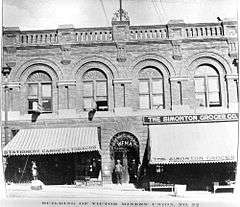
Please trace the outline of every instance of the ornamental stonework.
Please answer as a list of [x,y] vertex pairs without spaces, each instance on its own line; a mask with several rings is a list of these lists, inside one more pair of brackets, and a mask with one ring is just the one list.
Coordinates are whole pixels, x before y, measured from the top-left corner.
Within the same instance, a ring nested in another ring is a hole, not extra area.
[[117,47],[117,61],[120,62],[125,62],[127,58],[126,51],[126,45],[122,44],[118,44]]
[[171,41],[172,47],[172,55],[173,59],[177,60],[181,60],[182,58],[182,53],[181,46],[179,41]]

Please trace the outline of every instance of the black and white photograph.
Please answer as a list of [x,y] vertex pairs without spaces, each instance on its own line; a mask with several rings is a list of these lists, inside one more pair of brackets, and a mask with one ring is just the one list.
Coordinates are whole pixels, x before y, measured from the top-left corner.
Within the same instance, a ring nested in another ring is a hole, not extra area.
[[1,63],[1,92],[0,96],[1,120],[1,206],[82,207],[138,206],[165,207],[230,207],[239,205],[240,184],[239,145],[239,86],[238,0],[2,0]]

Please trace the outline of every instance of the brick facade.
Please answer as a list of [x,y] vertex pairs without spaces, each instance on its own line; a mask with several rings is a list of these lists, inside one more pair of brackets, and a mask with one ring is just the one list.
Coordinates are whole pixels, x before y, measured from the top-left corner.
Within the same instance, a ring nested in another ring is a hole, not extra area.
[[[156,115],[206,113],[237,112],[238,99],[237,95],[238,73],[237,67],[232,64],[233,60],[237,58],[237,24],[233,21],[227,21],[222,24],[214,23],[186,24],[182,22],[171,21],[166,25],[130,26],[128,21],[119,22],[114,20],[110,28],[96,28],[76,29],[72,27],[60,27],[56,30],[26,31],[21,31],[16,28],[5,28],[3,36],[3,65],[9,65],[12,69],[9,81],[9,90],[8,117],[10,130],[35,127],[96,126],[101,127],[102,166],[103,176],[107,183],[111,180],[110,173],[113,167],[113,161],[110,156],[110,139],[119,132],[129,132],[137,138],[140,144],[140,160],[143,159],[148,137],[148,128],[142,124],[142,115]],[[44,71],[52,77],[52,94],[53,100],[51,113],[40,115],[35,123],[31,123],[31,114],[28,114],[27,91],[26,79],[32,73],[38,70]],[[92,122],[87,120],[87,112],[83,110],[83,85],[82,78],[84,73],[92,68],[96,68],[104,72],[107,78],[108,102],[109,111],[97,111]],[[202,64],[210,65],[217,69],[220,79],[222,105],[220,107],[202,108],[197,107],[194,90],[194,82],[193,78],[195,70]],[[138,72],[145,67],[159,68],[163,76],[165,109],[139,110]]]

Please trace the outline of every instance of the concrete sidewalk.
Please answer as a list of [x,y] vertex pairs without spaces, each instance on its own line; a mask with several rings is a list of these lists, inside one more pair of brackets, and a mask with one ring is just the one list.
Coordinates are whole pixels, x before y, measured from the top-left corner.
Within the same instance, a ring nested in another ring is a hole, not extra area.
[[[74,202],[76,207],[101,206],[115,207],[120,206],[142,206],[149,207],[147,206],[156,207],[205,207],[209,206],[214,207],[240,207],[239,197],[231,193],[219,193],[215,194],[205,191],[186,191],[182,197],[176,196],[171,192],[153,192],[137,190],[127,190],[122,186],[115,185],[91,188],[85,188],[72,185],[45,185],[42,190],[31,190],[31,184],[11,184],[6,187],[8,199],[3,200],[3,206],[16,206],[16,203],[20,203],[20,206],[51,206],[52,207],[59,206],[58,202]],[[61,207],[70,206],[61,204]],[[48,203],[46,205],[42,203],[44,202]]]
[[[122,197],[124,198],[129,197],[129,198],[154,199],[166,197],[174,199],[177,198],[173,192],[163,192],[155,191],[151,192],[133,188],[128,186],[120,185],[111,185],[97,186],[81,187],[73,185],[44,185],[42,190],[31,190],[31,183],[27,184],[14,184],[6,185],[7,196],[12,197],[30,197],[32,198],[37,197],[41,197],[46,198],[51,197],[57,198],[62,197],[66,198],[73,197],[77,198],[80,197],[102,197],[100,198],[118,197],[116,198]],[[217,198],[232,198],[236,196],[231,193],[218,193],[214,194],[210,192],[206,191],[185,191],[183,198],[206,198],[210,199]]]

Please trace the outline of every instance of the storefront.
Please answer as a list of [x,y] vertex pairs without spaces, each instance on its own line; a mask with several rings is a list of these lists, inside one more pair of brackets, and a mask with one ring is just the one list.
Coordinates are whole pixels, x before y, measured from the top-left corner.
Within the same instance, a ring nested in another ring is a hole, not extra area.
[[101,159],[100,142],[99,129],[96,127],[83,127],[79,128],[49,128],[27,129],[21,129],[16,135],[3,149],[4,156],[7,157],[7,167],[5,173],[6,181],[19,183],[22,182],[30,182],[32,179],[31,169],[32,161],[35,161],[37,165],[38,177],[44,184],[73,184],[75,180],[80,180],[86,177],[98,179],[101,179]]
[[229,113],[227,114],[214,114],[192,115],[160,116],[148,117],[144,117],[144,124],[149,125],[149,152],[148,157],[149,163],[147,175],[150,181],[165,183],[180,184],[187,184],[189,190],[210,190],[214,182],[224,183],[229,180],[234,181],[237,158],[238,130],[238,113]]

